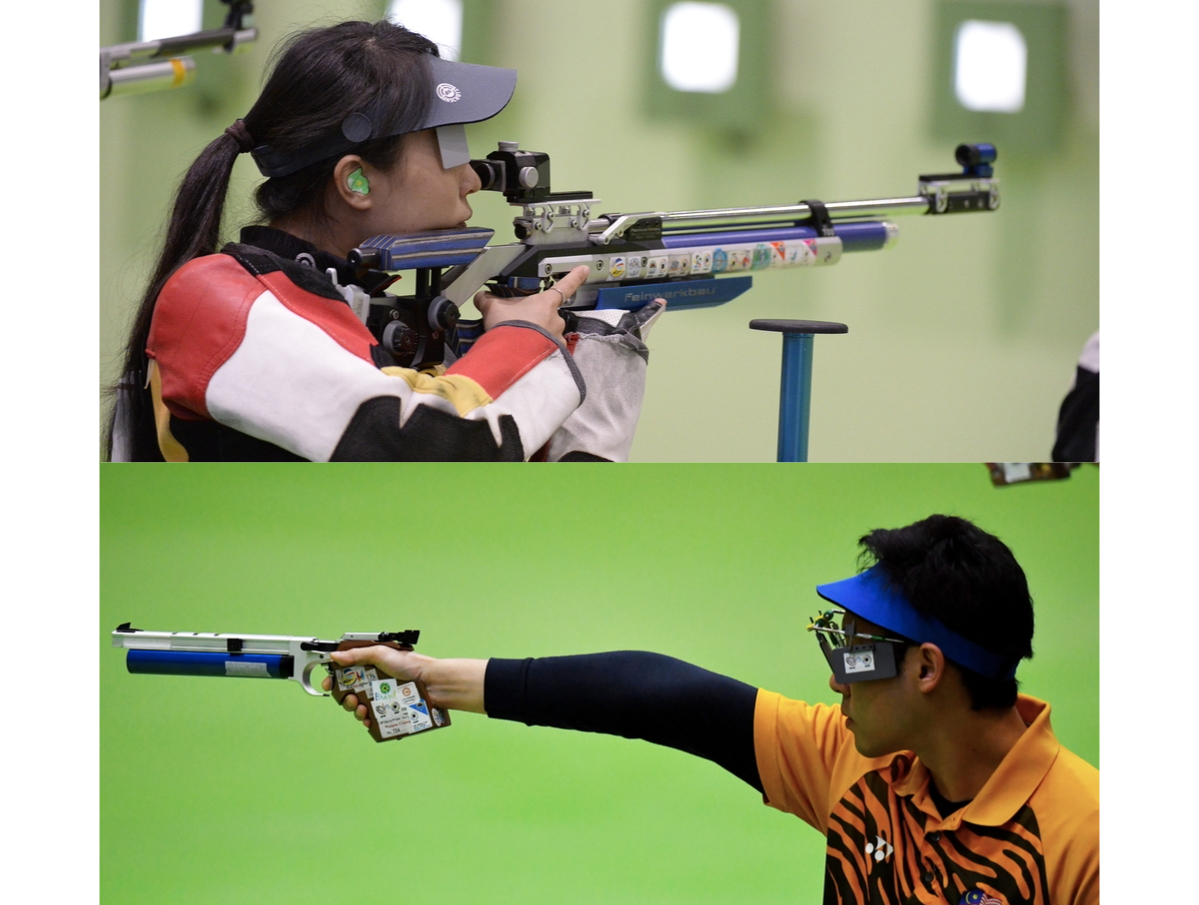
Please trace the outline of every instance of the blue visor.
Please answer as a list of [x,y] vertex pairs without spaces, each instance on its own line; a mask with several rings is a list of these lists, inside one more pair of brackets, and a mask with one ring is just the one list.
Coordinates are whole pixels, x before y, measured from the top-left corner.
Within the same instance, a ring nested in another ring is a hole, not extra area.
[[959,666],[991,678],[1009,679],[1014,677],[1018,663],[991,652],[945,627],[942,623],[918,613],[899,590],[890,583],[879,565],[851,578],[817,586],[818,595],[849,612],[917,643],[931,643],[937,645],[948,659]]

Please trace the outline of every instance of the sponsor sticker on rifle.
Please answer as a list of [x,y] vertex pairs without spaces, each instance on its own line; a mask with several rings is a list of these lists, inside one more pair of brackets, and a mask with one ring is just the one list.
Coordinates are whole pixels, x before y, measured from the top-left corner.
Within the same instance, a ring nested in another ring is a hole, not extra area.
[[672,277],[685,276],[690,273],[691,261],[691,257],[689,254],[669,255],[668,276]]
[[727,265],[725,269],[729,272],[735,272],[750,269],[753,261],[753,252],[752,247],[736,247],[727,250]]

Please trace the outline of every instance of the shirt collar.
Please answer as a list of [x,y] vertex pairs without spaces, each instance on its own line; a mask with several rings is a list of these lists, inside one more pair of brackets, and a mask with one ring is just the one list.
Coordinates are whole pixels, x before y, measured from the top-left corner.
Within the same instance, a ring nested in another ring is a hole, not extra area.
[[[1016,708],[1028,727],[992,774],[974,799],[962,809],[943,821],[944,828],[953,830],[962,822],[988,826],[999,826],[1007,823],[1028,800],[1044,778],[1060,751],[1060,744],[1053,733],[1050,723],[1050,704],[1025,695],[1018,695]],[[893,765],[896,793],[902,796],[914,796],[913,803],[932,815],[936,811],[927,792],[930,777],[928,770],[919,759],[909,756],[895,760]]]
[[371,296],[377,295],[401,277],[381,271],[368,270],[360,275],[356,267],[343,258],[319,249],[311,243],[284,231],[269,226],[254,225],[241,228],[240,242],[272,253],[287,260],[295,260],[304,265],[310,265],[324,275],[331,267],[336,271],[338,284],[342,286],[358,285]]
[[266,250],[286,259],[299,260],[303,263],[309,263],[323,273],[329,268],[336,268],[339,283],[345,285],[354,282],[354,268],[343,258],[321,250],[311,243],[287,232],[268,226],[255,225],[244,227],[240,232],[240,243]]

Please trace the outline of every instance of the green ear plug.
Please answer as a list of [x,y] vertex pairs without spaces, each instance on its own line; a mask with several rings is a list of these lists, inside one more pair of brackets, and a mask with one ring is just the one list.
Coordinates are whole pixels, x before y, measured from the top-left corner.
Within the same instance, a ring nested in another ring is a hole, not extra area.
[[365,195],[369,194],[369,182],[363,173],[362,169],[358,168],[350,174],[347,180],[347,184],[350,191],[360,194]]

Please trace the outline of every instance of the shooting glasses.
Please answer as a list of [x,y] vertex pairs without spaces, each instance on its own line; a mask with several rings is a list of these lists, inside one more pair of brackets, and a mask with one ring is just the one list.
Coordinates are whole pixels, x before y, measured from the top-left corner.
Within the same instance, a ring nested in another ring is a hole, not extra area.
[[[963,668],[990,678],[1009,679],[1014,677],[1018,662],[989,651],[948,628],[939,621],[919,613],[896,586],[890,582],[878,565],[860,574],[842,581],[816,586],[817,594],[838,607],[822,612],[812,620],[807,630],[816,632],[822,650],[839,684],[894,677],[897,672],[896,645],[935,643],[948,660]],[[854,617],[875,624],[902,637],[878,636],[856,632]],[[843,616],[842,626],[838,628],[834,619]]]
[[[837,608],[823,611],[810,620],[808,630],[816,633],[819,644],[838,684],[848,684],[868,680],[891,678],[897,674],[895,646],[908,644],[905,640],[856,632],[853,617],[845,610]],[[836,617],[844,617],[840,629],[835,622]]]

